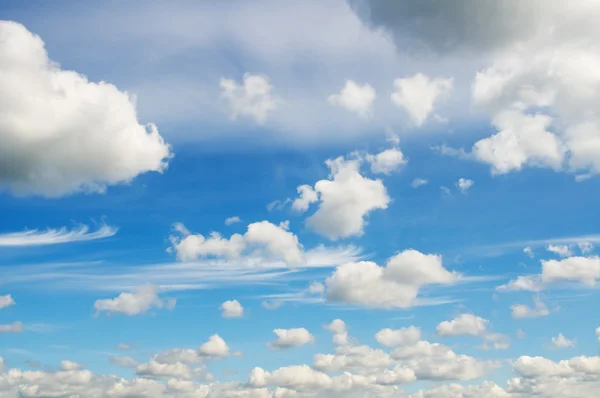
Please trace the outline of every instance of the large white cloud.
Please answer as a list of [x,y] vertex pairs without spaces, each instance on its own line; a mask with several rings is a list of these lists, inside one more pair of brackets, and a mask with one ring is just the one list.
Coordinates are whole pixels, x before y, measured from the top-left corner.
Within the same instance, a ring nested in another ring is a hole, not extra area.
[[[314,186],[314,190],[319,196],[319,209],[306,220],[306,225],[316,232],[333,240],[362,234],[367,215],[375,209],[386,209],[390,201],[387,191],[382,181],[378,179],[374,180],[363,176],[360,172],[361,158],[348,159],[341,157],[330,159],[325,162],[330,170],[330,178],[326,180],[320,180]],[[302,204],[301,209],[308,208]]]
[[445,269],[442,264],[441,256],[424,254],[414,250],[405,250],[389,259],[384,266],[380,266],[373,262],[364,261],[355,263],[349,263],[339,266],[326,281],[326,296],[329,301],[361,305],[369,307],[390,308],[404,308],[414,305],[420,289],[423,285],[438,284],[450,284],[459,280],[459,275]]
[[57,197],[80,191],[103,192],[107,185],[129,182],[139,174],[150,171],[162,172],[167,166],[171,151],[154,125],[144,126],[139,124],[133,99],[128,94],[105,82],[93,83],[79,73],[62,69],[48,58],[42,39],[15,22],[0,21],[0,99],[3,104],[0,110],[0,138],[4,144],[0,147],[0,183],[17,195],[38,195]]

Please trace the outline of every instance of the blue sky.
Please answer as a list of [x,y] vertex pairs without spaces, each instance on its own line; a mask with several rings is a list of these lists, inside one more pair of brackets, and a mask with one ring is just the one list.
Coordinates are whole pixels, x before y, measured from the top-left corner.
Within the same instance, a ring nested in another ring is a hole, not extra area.
[[325,2],[232,1],[226,4],[181,1],[146,4],[135,2],[4,2],[0,9],[0,128],[0,296],[0,397],[76,396],[81,397],[463,397],[468,398],[591,397],[600,386],[600,322],[595,310],[600,269],[597,205],[600,164],[600,79],[594,71],[600,64],[598,6],[584,0],[545,8],[542,2],[507,2],[491,13],[489,4],[464,1],[422,8],[404,2],[353,0]]

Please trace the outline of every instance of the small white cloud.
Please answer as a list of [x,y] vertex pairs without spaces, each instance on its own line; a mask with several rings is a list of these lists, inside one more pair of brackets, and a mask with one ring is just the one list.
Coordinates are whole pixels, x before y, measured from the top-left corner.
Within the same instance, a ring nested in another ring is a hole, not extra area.
[[294,210],[299,212],[303,212],[307,211],[310,205],[311,204],[318,201],[318,194],[311,186],[307,185],[302,185],[297,187],[297,191],[299,195],[299,197],[293,201],[292,206]]
[[534,308],[527,305],[521,304],[511,306],[512,316],[515,319],[532,318],[536,318],[546,316],[550,314],[550,312],[547,307],[538,297],[534,297]]
[[201,345],[198,351],[199,355],[204,357],[215,358],[225,357],[230,355],[230,350],[226,342],[218,335],[216,334],[209,337],[209,340]]
[[343,320],[339,319],[335,319],[329,324],[325,326],[325,330],[326,329],[333,333],[333,340],[334,344],[342,346],[348,345],[350,343],[348,329],[346,324]]
[[368,84],[361,86],[357,84],[352,80],[348,80],[345,86],[339,94],[333,94],[328,97],[328,102],[333,105],[342,107],[358,114],[362,118],[368,118],[372,112],[372,105],[376,97],[375,90]]
[[428,180],[423,179],[419,178],[415,178],[412,182],[411,185],[413,188],[417,188],[425,185],[428,184]]
[[407,160],[402,152],[396,148],[389,148],[375,155],[369,154],[365,156],[366,161],[370,163],[372,172],[388,175],[398,170],[407,163]]
[[444,195],[451,196],[452,194],[451,190],[448,187],[444,186],[440,186],[440,189]]
[[581,252],[581,254],[585,255],[589,254],[592,251],[594,247],[592,243],[590,242],[584,241],[578,243],[578,246]]
[[285,303],[282,301],[270,301],[266,300],[261,302],[262,307],[268,310],[274,310],[280,308]]
[[414,123],[417,127],[421,127],[433,111],[436,102],[442,97],[449,94],[452,89],[453,83],[453,79],[448,79],[440,78],[432,79],[421,73],[419,73],[411,77],[394,79],[394,86],[395,90],[391,97],[392,102],[406,111]]
[[94,306],[97,312],[118,313],[122,313],[131,316],[142,314],[153,308],[161,308],[165,307],[169,309],[173,308],[175,304],[175,300],[162,300],[158,295],[158,287],[154,285],[145,285],[138,287],[133,293],[124,292],[113,299],[101,299],[95,301]]
[[549,244],[546,249],[550,252],[557,254],[562,257],[568,257],[572,255],[572,253],[570,247],[566,245],[557,245]]
[[0,309],[8,307],[16,304],[14,300],[10,294],[6,295],[0,296]]
[[470,314],[462,314],[450,321],[444,321],[437,325],[436,329],[436,333],[440,336],[446,337],[450,336],[465,335],[479,336],[484,334],[488,328],[489,321],[480,317]]
[[222,317],[227,318],[237,318],[242,317],[244,313],[244,309],[242,305],[236,300],[230,300],[222,303],[220,307],[222,313]]
[[597,337],[600,342],[600,327],[598,327],[595,331]]
[[313,343],[315,339],[313,335],[309,331],[304,328],[294,328],[290,329],[276,329],[272,331],[277,335],[277,339],[269,344],[269,347],[276,349],[285,349],[298,347],[306,344]]
[[241,221],[240,217],[236,216],[231,216],[233,217],[230,217],[225,220],[225,224],[229,226],[230,225],[237,223],[240,223]]
[[68,371],[79,370],[83,368],[83,365],[79,363],[67,360],[62,360],[60,366],[62,371]]
[[133,347],[129,344],[124,343],[120,343],[118,345],[117,343],[116,349],[124,351],[133,349],[131,348]]
[[221,91],[221,95],[228,103],[230,111],[230,116],[234,120],[241,116],[247,116],[252,118],[256,122],[260,124],[265,122],[269,114],[277,108],[281,101],[275,96],[273,87],[270,83],[268,77],[261,75],[257,75],[246,73],[243,78],[242,85],[231,79],[222,78],[220,82]]
[[567,338],[561,333],[559,333],[557,337],[552,337],[551,342],[553,348],[560,349],[572,348],[576,346],[576,342],[575,340],[571,340]]
[[111,356],[108,361],[118,366],[128,368],[134,368],[138,366],[138,362],[134,359],[128,356]]
[[462,178],[460,178],[457,182],[456,184],[457,188],[462,192],[460,193],[465,193],[472,187],[474,183],[473,180]]
[[411,325],[410,327],[393,330],[388,328],[378,331],[375,336],[376,340],[382,345],[387,347],[410,346],[415,344],[421,340],[421,332],[420,328]]
[[534,258],[535,255],[534,254],[532,248],[528,246],[523,249],[523,251],[528,257],[533,258]]

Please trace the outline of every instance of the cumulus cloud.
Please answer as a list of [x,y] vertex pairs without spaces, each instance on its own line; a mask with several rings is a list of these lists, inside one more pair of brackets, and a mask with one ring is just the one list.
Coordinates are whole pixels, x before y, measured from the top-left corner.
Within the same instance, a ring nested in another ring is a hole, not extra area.
[[6,295],[0,296],[0,309],[2,309],[16,304],[14,300],[10,294]]
[[439,78],[432,79],[421,73],[419,73],[413,76],[405,78],[398,78],[394,80],[394,92],[391,96],[392,102],[406,111],[416,126],[422,126],[433,111],[435,103],[442,97],[449,94],[452,88],[453,83],[453,79]]
[[597,337],[600,342],[600,327],[598,327],[595,331]]
[[314,191],[319,195],[319,209],[306,220],[307,227],[332,240],[354,236],[362,235],[367,215],[375,209],[386,209],[390,201],[387,191],[381,180],[374,180],[364,177],[360,172],[361,158],[347,159],[341,157],[330,159],[325,162],[330,170],[330,178],[326,180],[320,180],[314,186]]
[[244,313],[244,309],[242,305],[236,300],[229,300],[222,303],[220,307],[222,313],[222,317],[227,318],[237,318],[242,317]]
[[221,90],[221,96],[227,101],[230,112],[230,117],[234,120],[241,116],[249,117],[259,124],[265,123],[270,113],[277,109],[281,101],[274,93],[274,89],[267,76],[245,73],[241,85],[231,79],[221,78],[220,84]]
[[171,310],[175,305],[175,299],[162,300],[158,295],[158,287],[154,285],[145,285],[138,287],[133,293],[124,292],[112,299],[100,299],[95,301],[94,307],[98,313],[102,312],[113,313],[122,313],[129,316],[139,315],[148,311],[153,308],[159,309],[165,307]]
[[576,342],[577,341],[566,338],[562,333],[559,333],[556,337],[552,337],[551,342],[552,347],[558,349],[572,348],[576,346]]
[[289,231],[287,222],[276,225],[266,221],[250,223],[247,228],[247,232],[243,235],[236,233],[227,238],[216,232],[212,232],[208,237],[198,234],[190,234],[187,230],[183,232],[176,230],[181,235],[171,235],[170,239],[172,244],[171,250],[174,250],[181,261],[191,261],[200,258],[213,257],[220,258],[237,259],[245,252],[251,251],[264,257],[274,259],[280,259],[291,265],[297,265],[304,261],[303,249],[296,235]]
[[331,276],[326,279],[326,296],[329,301],[361,305],[368,307],[387,308],[405,308],[414,305],[420,289],[422,286],[434,284],[450,284],[455,282],[459,279],[459,275],[445,269],[442,264],[441,256],[431,254],[427,255],[411,249],[402,252],[390,258],[383,267],[373,262],[364,261],[344,264],[338,267]]
[[366,161],[370,164],[372,172],[388,175],[398,170],[407,163],[407,160],[402,152],[397,148],[390,148],[374,155],[368,153],[365,157]]
[[230,351],[229,347],[223,339],[218,335],[216,334],[209,337],[209,340],[201,345],[198,351],[201,356],[212,358],[216,358],[225,357],[230,355]]
[[450,321],[444,321],[437,325],[436,329],[436,333],[441,336],[447,337],[448,336],[467,335],[478,336],[484,334],[488,328],[489,321],[480,317],[466,313],[461,315]]
[[328,102],[333,105],[342,107],[357,114],[362,118],[368,118],[372,112],[372,105],[376,97],[375,90],[368,84],[360,85],[349,79],[339,94],[333,94],[328,97]]
[[225,224],[229,226],[230,225],[232,225],[241,222],[241,220],[239,216],[234,216],[230,217],[225,220]]
[[550,312],[545,303],[538,297],[533,298],[534,303],[533,307],[523,304],[511,305],[512,317],[515,319],[532,318],[536,318],[546,316],[550,314]]
[[277,339],[274,341],[269,343],[269,347],[276,349],[286,349],[293,348],[312,343],[315,341],[314,337],[307,329],[303,328],[294,328],[290,329],[276,329],[272,331],[277,335]]
[[462,193],[466,193],[473,185],[474,184],[473,180],[462,178],[461,178],[456,182],[456,186]]
[[420,328],[414,326],[410,326],[410,327],[393,330],[388,328],[383,329],[377,332],[375,336],[376,340],[381,344],[387,347],[391,347],[412,345],[420,341],[421,337],[421,332]]
[[572,255],[572,253],[568,245],[557,245],[549,244],[546,249],[550,252],[557,254],[562,257],[568,257]]
[[343,320],[339,319],[335,319],[329,324],[324,327],[333,333],[333,340],[334,344],[339,345],[346,345],[350,343],[348,329],[346,324]]
[[137,175],[150,171],[164,172],[172,152],[153,124],[145,126],[139,124],[133,99],[125,92],[119,91],[114,85],[104,82],[96,83],[88,81],[86,77],[74,71],[63,70],[48,58],[42,39],[15,22],[0,21],[0,74],[5,77],[0,84],[3,106],[0,112],[0,138],[3,142],[0,152],[0,183],[16,195],[40,195],[50,197],[59,197],[80,191],[103,192],[108,185],[131,182]]
[[314,203],[318,201],[318,194],[311,186],[307,185],[302,185],[297,187],[297,190],[299,197],[292,202],[292,208],[299,212],[304,212],[308,210],[310,204]]

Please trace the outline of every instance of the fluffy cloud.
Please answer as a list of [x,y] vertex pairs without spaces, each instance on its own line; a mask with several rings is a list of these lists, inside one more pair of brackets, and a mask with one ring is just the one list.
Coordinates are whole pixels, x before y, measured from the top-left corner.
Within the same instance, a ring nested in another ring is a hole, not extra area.
[[349,335],[346,323],[340,319],[335,319],[329,324],[324,327],[333,333],[333,340],[334,344],[339,345],[345,345],[349,344]]
[[449,284],[457,281],[460,276],[445,269],[442,264],[441,256],[435,255],[427,255],[414,250],[405,250],[389,259],[383,267],[373,262],[364,261],[356,263],[349,263],[339,266],[330,277],[326,278],[326,294],[328,301],[382,308],[405,308],[413,305],[422,286],[432,284]]
[[318,194],[311,186],[307,185],[302,185],[297,187],[297,190],[299,197],[293,201],[292,206],[294,210],[301,212],[306,212],[311,204],[318,201]]
[[221,95],[227,102],[229,106],[231,119],[235,120],[240,116],[246,116],[251,118],[256,122],[260,124],[265,122],[269,114],[277,108],[281,101],[275,96],[273,87],[266,76],[245,73],[243,77],[243,81],[241,85],[234,80],[222,78],[220,82],[221,91]]
[[463,193],[465,193],[472,187],[474,183],[473,180],[462,178],[460,178],[456,183],[457,188]]
[[313,343],[315,340],[313,335],[309,331],[304,328],[294,328],[290,329],[276,329],[272,331],[277,335],[277,339],[269,344],[269,347],[277,349],[285,349],[298,347],[306,344]]
[[236,300],[229,300],[222,303],[220,307],[222,313],[222,317],[227,318],[238,318],[243,316],[244,310],[243,306]]
[[600,327],[598,327],[595,331],[597,337],[600,342]]
[[453,83],[453,79],[438,78],[432,79],[425,75],[420,73],[411,77],[405,78],[399,78],[394,80],[394,86],[395,90],[391,97],[392,102],[406,111],[416,126],[422,126],[433,111],[435,103],[443,96],[448,95],[452,88]]
[[216,334],[209,337],[209,340],[201,345],[198,351],[201,356],[212,358],[216,358],[225,357],[230,355],[230,350],[226,342],[218,335]]
[[557,254],[562,257],[568,257],[572,255],[570,248],[566,245],[557,245],[549,244],[546,249],[550,252]]
[[407,162],[407,160],[402,152],[397,148],[390,148],[374,155],[368,153],[365,157],[366,161],[370,163],[372,173],[378,173],[388,175],[404,166]]
[[175,378],[188,379],[192,378],[192,370],[187,364],[181,363],[176,363],[172,364],[166,363],[160,363],[154,360],[151,360],[147,363],[138,365],[135,369],[137,375],[155,378],[167,378],[171,377]]
[[552,337],[551,342],[553,348],[562,349],[575,347],[577,341],[566,338],[562,333],[559,333],[557,337]]
[[441,336],[447,337],[448,336],[467,335],[478,336],[484,334],[488,328],[489,321],[480,317],[470,314],[465,313],[460,315],[451,321],[444,321],[437,325],[436,329],[436,333]]
[[124,292],[113,299],[100,299],[95,301],[94,306],[97,312],[122,313],[131,316],[141,314],[146,312],[153,308],[161,308],[165,307],[171,310],[175,305],[175,299],[163,300],[158,295],[158,287],[154,285],[145,285],[139,287],[132,293]]
[[387,191],[381,180],[374,180],[367,178],[360,174],[361,159],[346,159],[342,157],[334,159],[329,159],[326,163],[330,170],[330,179],[318,181],[314,186],[314,190],[319,196],[319,209],[306,220],[306,225],[316,232],[333,240],[353,236],[361,235],[366,222],[365,217],[372,211],[378,209],[386,209],[390,201]]
[[420,328],[414,326],[410,326],[410,327],[393,330],[388,328],[378,331],[375,336],[376,340],[381,344],[387,347],[392,347],[401,346],[412,345],[420,341],[421,337],[421,332]]
[[543,301],[537,297],[533,297],[534,304],[534,308],[524,304],[511,305],[512,316],[514,319],[533,318],[541,317],[549,315],[550,312],[546,305]]
[[212,257],[234,259],[239,258],[243,252],[252,251],[254,255],[258,254],[263,257],[285,261],[289,265],[296,265],[303,262],[303,251],[296,235],[289,231],[287,222],[275,225],[267,221],[262,221],[249,224],[245,235],[234,234],[227,238],[222,237],[219,233],[213,232],[207,237],[200,234],[191,234],[182,225],[174,230],[183,236],[171,235],[170,239],[172,244],[171,250],[174,250],[181,261],[190,261],[205,257]]
[[128,94],[105,82],[93,83],[77,72],[63,70],[48,58],[43,41],[20,24],[8,21],[0,21],[0,74],[5,77],[0,84],[3,106],[0,112],[0,138],[4,143],[0,151],[0,183],[17,195],[38,195],[57,197],[79,191],[103,192],[107,185],[129,182],[138,175],[150,171],[162,172],[167,166],[171,151],[154,125],[144,126],[138,123],[134,101]]
[[16,304],[14,300],[10,294],[6,295],[0,296],[0,309],[8,307]]
[[358,114],[362,118],[368,118],[371,114],[373,101],[375,100],[376,96],[375,90],[368,84],[361,86],[349,79],[339,94],[333,94],[328,97],[328,102],[333,105],[340,106]]

